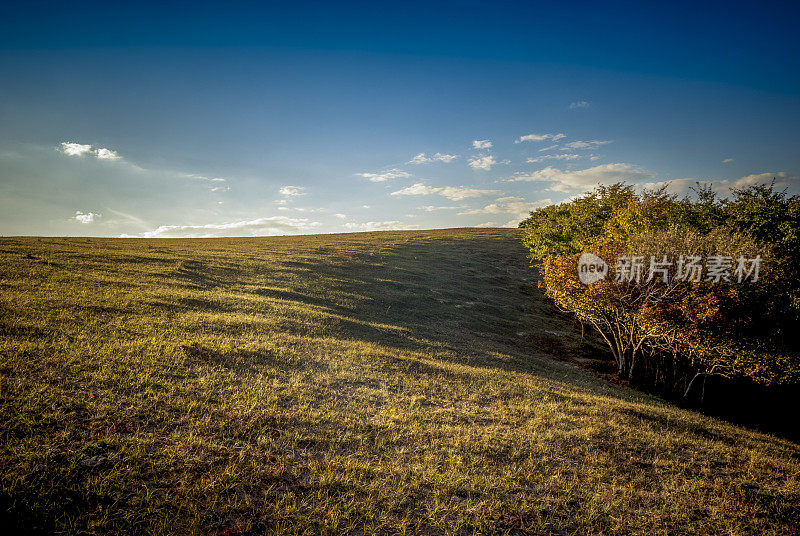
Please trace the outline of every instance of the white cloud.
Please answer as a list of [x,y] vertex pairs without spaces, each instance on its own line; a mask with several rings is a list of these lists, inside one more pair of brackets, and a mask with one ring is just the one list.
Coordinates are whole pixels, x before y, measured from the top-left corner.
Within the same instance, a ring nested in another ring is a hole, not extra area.
[[568,143],[562,146],[562,149],[594,149],[599,147],[605,145],[612,143],[612,141],[593,140],[589,141],[583,141],[580,140]]
[[528,158],[527,161],[529,163],[535,163],[553,159],[556,160],[572,160],[579,159],[581,155],[570,153],[566,153],[564,154],[549,154],[534,158]]
[[333,215],[336,216],[334,217],[341,219],[347,219],[347,214],[337,213]]
[[490,221],[489,222],[485,222],[480,224],[475,225],[475,227],[480,228],[490,228],[497,227],[497,223]]
[[557,134],[530,134],[522,136],[513,142],[517,144],[524,142],[529,141],[544,141],[546,140],[557,141],[566,137],[566,135],[562,133]]
[[487,205],[481,208],[468,210],[457,213],[461,215],[494,214],[511,214],[514,218],[502,226],[506,227],[515,227],[523,219],[527,217],[532,210],[553,204],[550,198],[531,202],[520,197],[510,196],[497,198],[493,203]]
[[438,152],[430,156],[427,156],[426,153],[419,153],[407,163],[410,164],[421,164],[434,162],[438,161],[440,162],[449,163],[458,158],[458,155],[443,154]]
[[73,219],[80,223],[85,224],[93,223],[96,219],[101,217],[101,214],[92,212],[84,213],[80,211],[76,211],[76,213]]
[[486,155],[482,156],[478,156],[470,158],[468,164],[474,169],[489,170],[498,163],[493,155]]
[[663,181],[649,182],[642,185],[642,189],[656,190],[666,186],[667,192],[681,196],[689,194],[691,192],[691,188],[696,186],[697,183],[705,184],[707,182],[697,178],[681,178],[667,181]]
[[441,153],[436,152],[433,156],[432,155],[433,160],[440,161],[445,163],[449,163],[458,158],[458,155],[453,155]]
[[443,188],[428,186],[422,183],[415,183],[414,185],[407,187],[397,191],[391,193],[391,195],[429,195],[434,194],[440,192]]
[[[791,177],[785,172],[779,172],[775,173],[769,172],[764,173],[753,174],[742,177],[730,185],[736,188],[744,188],[751,186],[771,183],[774,178],[777,186],[785,185],[788,180],[798,180],[800,177]],[[785,180],[778,180],[780,179],[787,179]],[[726,181],[722,181],[724,184]]]
[[398,230],[413,230],[418,229],[419,225],[412,225],[399,221],[393,220],[395,221],[374,221],[359,223],[346,223],[345,227],[350,230],[371,231]]
[[292,211],[306,213],[319,213],[327,211],[323,208],[301,207],[297,207],[279,206],[277,210],[284,211]]
[[[125,170],[144,175],[167,177],[171,179],[193,179],[201,181],[206,181],[214,183],[224,183],[228,181],[223,178],[211,177],[195,173],[178,172],[170,170],[156,170],[143,168],[131,162],[124,160],[116,151],[106,148],[94,148],[88,144],[81,144],[74,142],[61,142],[58,151],[68,156],[81,157],[88,155],[93,157],[98,160],[108,162],[120,162],[116,171],[122,174]],[[230,186],[222,184],[217,184],[207,190],[211,192],[222,192],[231,190]]]
[[731,163],[735,161],[735,159],[733,158],[726,158],[722,160],[722,163]]
[[215,178],[197,174],[193,173],[183,173],[179,175],[186,178],[189,178],[213,182],[226,182],[226,179],[222,178]]
[[497,199],[492,203],[481,208],[468,210],[457,213],[460,215],[486,214],[507,213],[513,213],[520,212],[527,213],[534,209],[552,204],[552,200],[548,198],[539,201],[529,202],[522,197],[510,196],[505,196]]
[[493,147],[492,141],[488,140],[474,140],[472,143],[473,148],[478,149],[488,149]]
[[296,196],[300,196],[305,195],[305,187],[291,186],[284,186],[279,189],[279,194],[287,197]]
[[[210,177],[193,173],[182,173],[178,175],[181,177],[193,179],[202,181],[206,181],[217,184],[209,189],[210,192],[222,192],[231,190],[230,186],[226,185],[227,180],[223,178],[218,178]],[[137,167],[137,169],[143,169]]]
[[281,216],[270,217],[251,220],[219,224],[191,225],[162,225],[154,230],[141,233],[139,237],[150,238],[196,238],[219,237],[259,236],[268,236],[288,234],[295,234],[311,230],[319,226],[319,222],[312,222],[307,219],[293,218]]
[[498,190],[486,190],[470,188],[456,187],[446,187],[441,190],[440,194],[449,199],[455,201],[460,201],[464,199],[481,197],[496,194]]
[[582,100],[580,101],[576,101],[571,103],[569,107],[571,109],[575,109],[588,108],[591,104],[587,101]]
[[555,150],[559,149],[559,146],[556,144],[552,145],[550,145],[539,149],[539,152],[542,152],[550,150]]
[[100,148],[96,150],[95,149],[94,153],[97,159],[104,160],[117,160],[121,159],[118,153],[112,150],[104,148]]
[[139,228],[145,231],[151,227],[146,221],[134,215],[107,207],[107,209],[115,218],[107,221],[107,223],[120,225],[119,224],[135,225],[138,229]]
[[417,183],[413,185],[391,193],[391,195],[427,195],[438,194],[454,201],[459,201],[464,199],[480,197],[497,193],[497,190],[484,190],[471,188],[457,187],[435,187],[426,185],[422,183]]
[[63,142],[60,144],[61,148],[60,151],[66,155],[71,156],[81,156],[90,152],[93,146],[89,145],[86,145],[73,142]]
[[91,155],[100,160],[121,160],[121,158],[117,152],[106,148],[101,148],[93,149],[91,145],[87,144],[81,144],[74,142],[61,142],[59,151],[68,156],[76,156]]
[[569,193],[588,190],[599,184],[611,184],[622,181],[629,182],[637,182],[652,179],[655,175],[649,171],[634,165],[621,163],[599,165],[588,169],[573,171],[564,171],[551,167],[529,173],[519,173],[510,181],[527,181],[548,182],[552,183],[546,190]]
[[775,173],[768,172],[763,173],[747,175],[735,180],[724,180],[711,182],[697,178],[683,178],[667,181],[650,182],[643,184],[643,188],[652,189],[657,189],[666,185],[668,192],[680,195],[688,195],[698,182],[704,185],[711,185],[712,189],[719,194],[724,196],[730,193],[730,188],[746,188],[750,186],[770,184],[775,178],[775,184],[780,187],[788,185],[789,181],[793,181],[800,180],[800,177],[794,177],[790,176],[785,172],[777,172]]
[[455,210],[463,208],[463,206],[438,206],[429,205],[425,206],[421,206],[417,209],[427,212],[431,212],[447,210]]
[[406,172],[396,169],[392,169],[387,171],[378,173],[357,173],[356,175],[367,179],[372,182],[383,182],[387,181],[391,179],[400,178],[409,178],[413,176]]

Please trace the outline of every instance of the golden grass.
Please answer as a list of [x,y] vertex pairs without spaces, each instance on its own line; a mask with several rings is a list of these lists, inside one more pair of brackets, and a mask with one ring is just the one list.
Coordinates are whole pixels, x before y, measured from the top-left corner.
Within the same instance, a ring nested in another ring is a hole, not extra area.
[[551,355],[578,352],[584,346],[575,327],[557,315],[539,293],[516,231],[466,229],[243,239],[159,240],[0,238],[0,502],[6,522],[28,531],[69,534],[795,534],[800,511],[800,449],[796,444],[711,419],[602,380]]

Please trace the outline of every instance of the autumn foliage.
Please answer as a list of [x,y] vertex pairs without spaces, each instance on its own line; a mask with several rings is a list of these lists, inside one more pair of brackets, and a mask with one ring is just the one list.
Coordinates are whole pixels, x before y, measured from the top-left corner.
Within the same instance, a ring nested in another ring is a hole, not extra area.
[[[774,186],[758,186],[732,191],[729,197],[720,198],[708,187],[699,186],[692,196],[678,197],[663,189],[638,193],[630,185],[605,186],[572,201],[539,209],[519,225],[526,230],[525,241],[542,275],[541,286],[556,305],[596,329],[614,355],[619,377],[662,391],[687,396],[700,379],[715,376],[746,378],[763,385],[795,384],[800,382],[800,363],[796,326],[800,325],[800,283],[795,261],[799,252],[800,198],[775,191]],[[609,265],[608,277],[587,285],[578,278],[578,262],[582,253],[594,253]]]

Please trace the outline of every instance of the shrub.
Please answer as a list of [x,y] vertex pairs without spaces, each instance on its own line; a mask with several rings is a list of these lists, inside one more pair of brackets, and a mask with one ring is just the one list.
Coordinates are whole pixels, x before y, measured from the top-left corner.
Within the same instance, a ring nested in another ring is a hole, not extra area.
[[[661,189],[637,194],[630,185],[615,184],[566,203],[537,210],[520,225],[525,229],[525,242],[542,273],[541,286],[558,307],[575,315],[581,322],[593,326],[608,345],[616,361],[618,375],[637,384],[687,396],[697,379],[711,375],[747,379],[766,385],[797,383],[800,378],[795,340],[786,335],[797,316],[798,276],[794,261],[797,244],[797,198],[773,190],[773,186],[734,191],[730,199],[719,199],[709,187],[699,187],[694,198],[679,198]],[[730,258],[733,281],[678,281],[679,260],[692,256],[710,259],[719,256]],[[586,286],[578,280],[578,260],[580,252],[591,252],[610,263],[611,277]],[[672,261],[650,279],[645,271],[637,281],[625,281],[616,265],[619,260],[638,256],[654,261]],[[746,261],[758,257],[761,263],[758,279],[743,277],[741,283],[734,271],[740,258],[744,268],[753,268]]]

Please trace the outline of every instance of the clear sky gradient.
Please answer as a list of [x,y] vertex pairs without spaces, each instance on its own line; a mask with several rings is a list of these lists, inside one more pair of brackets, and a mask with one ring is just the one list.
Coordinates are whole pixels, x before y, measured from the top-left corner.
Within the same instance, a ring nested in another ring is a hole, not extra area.
[[6,7],[0,23],[0,235],[187,236],[241,236],[387,229],[514,225],[533,208],[567,199],[601,184],[624,180],[643,186],[669,181],[673,191],[684,192],[697,181],[710,181],[720,190],[772,180],[796,194],[800,178],[800,7],[792,2],[714,3],[475,3],[358,3],[304,2],[254,5],[230,3],[33,4]]

